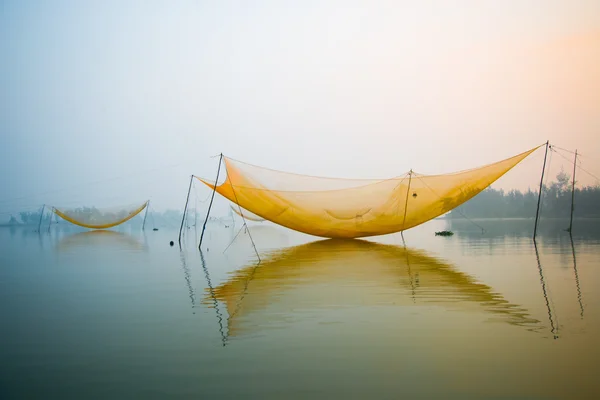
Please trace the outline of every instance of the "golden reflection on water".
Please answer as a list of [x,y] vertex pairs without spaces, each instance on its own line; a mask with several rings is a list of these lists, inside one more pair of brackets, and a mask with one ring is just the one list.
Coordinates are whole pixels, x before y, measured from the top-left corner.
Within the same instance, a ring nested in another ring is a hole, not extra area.
[[84,247],[96,247],[100,249],[113,249],[117,248],[132,251],[141,251],[145,249],[145,244],[141,242],[134,237],[126,233],[108,230],[92,230],[69,235],[60,239],[55,248],[60,252],[66,252],[75,250]]
[[509,302],[487,285],[477,282],[470,276],[457,270],[453,265],[419,250],[361,240],[323,240],[272,252],[265,256],[260,264],[245,267],[233,273],[230,279],[214,288],[210,284],[202,303],[216,307],[218,302],[224,303],[228,314],[227,331],[229,337],[239,336],[250,330],[264,328],[260,323],[261,318],[256,316],[274,304],[282,306],[291,313],[296,310],[311,308],[394,306],[414,307],[421,306],[440,306],[447,310],[483,312],[497,320],[535,330],[539,328],[539,321],[531,317],[525,309]]

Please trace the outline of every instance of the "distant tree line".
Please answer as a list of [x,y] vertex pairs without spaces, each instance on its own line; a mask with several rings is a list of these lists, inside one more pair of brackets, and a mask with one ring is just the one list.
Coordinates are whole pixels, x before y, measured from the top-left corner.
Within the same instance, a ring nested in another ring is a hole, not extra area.
[[[160,212],[149,210],[146,221],[146,229],[161,228],[179,228],[183,215],[182,211],[178,210],[168,210]],[[8,221],[8,225],[13,226],[37,226],[40,222],[41,209],[38,211],[23,211],[18,213],[18,216],[12,215]],[[200,226],[204,221],[206,214],[200,213],[196,216],[193,210],[188,210],[185,226],[193,227],[196,223]],[[142,228],[145,212],[143,211],[135,217],[124,223],[123,226],[129,226],[133,228]],[[57,216],[53,216],[52,212],[46,210],[42,219],[42,226],[47,227],[51,219],[53,224],[57,221],[61,223],[70,224]],[[92,208],[81,209],[82,216],[89,220],[89,210],[96,210]],[[225,216],[221,218],[211,217],[209,221],[230,221],[229,217]]]
[[[463,218],[463,214],[471,218],[530,218],[535,216],[538,198],[538,191],[529,190],[525,192],[514,190],[506,192],[501,189],[497,190],[489,187],[467,202],[448,213],[447,218]],[[569,217],[571,202],[571,185],[570,176],[561,171],[556,177],[556,181],[543,186],[543,191],[541,211],[543,217],[558,218]],[[575,206],[574,217],[589,218],[600,217],[600,185],[576,188],[575,195]],[[179,228],[183,213],[179,210],[167,210],[163,212],[149,211],[146,223],[146,228]],[[40,211],[29,212],[24,211],[17,214],[18,218],[14,215],[10,217],[8,225],[38,225],[40,220]],[[189,210],[185,225],[191,227],[195,224],[201,225],[206,215],[200,212],[196,217],[193,210]],[[125,223],[133,227],[142,227],[144,212]],[[41,225],[48,226],[52,214],[46,210]],[[226,223],[232,219],[227,216],[223,216],[219,218],[211,217],[210,221],[219,221]],[[54,221],[61,219],[55,216]]]
[[[506,192],[501,189],[497,190],[490,187],[485,190],[470,200],[449,213],[448,218],[462,218],[461,212],[471,218],[522,218],[535,217],[539,192],[530,190],[524,192],[513,190]],[[555,218],[569,217],[571,210],[572,182],[568,174],[561,172],[556,176],[556,180],[543,187],[541,209],[541,216]],[[600,186],[586,186],[575,190],[574,217],[587,218],[600,217]]]

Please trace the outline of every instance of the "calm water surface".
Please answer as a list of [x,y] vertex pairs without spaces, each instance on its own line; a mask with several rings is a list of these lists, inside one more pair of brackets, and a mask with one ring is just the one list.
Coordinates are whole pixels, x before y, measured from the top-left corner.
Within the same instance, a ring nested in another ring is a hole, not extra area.
[[[543,221],[536,247],[531,240],[532,221],[433,221],[400,235],[361,241],[320,240],[270,225],[253,224],[249,229],[260,253],[259,265],[248,235],[243,229],[224,254],[239,228],[209,225],[201,253],[196,248],[200,233],[188,228],[182,248],[167,243],[178,238],[175,230],[79,232],[59,226],[38,234],[27,228],[0,228],[0,398],[238,398],[261,399],[303,398],[426,399],[600,399],[600,227],[597,221],[576,221],[572,238],[562,230],[569,221]],[[448,227],[456,232],[453,237],[435,237],[432,232]]]

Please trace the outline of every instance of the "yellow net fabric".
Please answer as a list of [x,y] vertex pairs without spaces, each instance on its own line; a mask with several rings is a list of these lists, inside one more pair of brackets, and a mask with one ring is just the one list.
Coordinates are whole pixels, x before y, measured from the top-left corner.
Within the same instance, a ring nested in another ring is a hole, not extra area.
[[147,207],[148,200],[141,205],[137,204],[132,206],[107,208],[108,209],[98,209],[94,207],[84,207],[72,209],[59,209],[54,206],[53,210],[58,216],[76,225],[92,229],[105,229],[119,225],[129,220],[137,215]]
[[265,221],[265,219],[257,215],[246,210],[242,210],[241,214],[237,205],[230,205],[231,209],[238,215],[248,220],[253,221],[260,222]]
[[[507,159],[478,168],[444,175],[422,175],[412,171],[399,177],[388,179],[342,179],[305,176],[262,168],[224,157],[227,174],[226,182],[215,187],[218,193],[247,210],[267,220],[291,229],[312,235],[330,238],[355,238],[389,234],[412,228],[447,212],[472,198],[511,169],[540,146]],[[213,183],[197,178],[213,189]]]

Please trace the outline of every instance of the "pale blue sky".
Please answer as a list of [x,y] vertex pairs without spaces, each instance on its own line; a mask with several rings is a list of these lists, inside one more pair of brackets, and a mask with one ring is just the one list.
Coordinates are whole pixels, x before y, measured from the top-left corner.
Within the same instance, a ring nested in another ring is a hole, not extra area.
[[[465,1],[104,1],[5,1],[0,1],[0,170],[0,213],[42,205],[126,204],[151,198],[157,209],[182,207],[190,174],[212,177],[217,161],[209,157],[222,152],[232,157],[268,167],[316,175],[355,177],[391,177],[412,168],[423,173],[441,173],[472,167],[506,158],[550,139],[561,147],[583,149],[585,167],[599,175],[600,91],[600,1],[586,1]],[[523,188],[538,184],[541,155],[537,154],[498,185]]]

